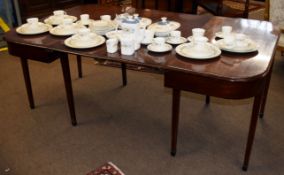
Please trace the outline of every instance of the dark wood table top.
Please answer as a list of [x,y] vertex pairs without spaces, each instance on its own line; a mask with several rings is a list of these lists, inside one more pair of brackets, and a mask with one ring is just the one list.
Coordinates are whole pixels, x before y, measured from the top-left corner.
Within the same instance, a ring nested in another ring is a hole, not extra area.
[[[148,52],[144,45],[132,56],[124,56],[119,52],[112,54],[107,54],[105,44],[96,48],[80,50],[68,48],[63,44],[65,37],[61,37],[53,36],[48,33],[34,36],[25,36],[17,34],[14,29],[4,35],[7,42],[15,43],[53,50],[62,52],[96,58],[106,59],[126,63],[157,68],[165,71],[169,70],[173,70],[209,77],[226,80],[231,82],[238,81],[236,82],[249,81],[258,78],[264,77],[268,72],[272,64],[277,41],[278,40],[279,32],[277,28],[273,26],[270,22],[237,18],[232,18],[216,17],[208,15],[203,15],[199,16],[193,15],[145,9],[137,12],[142,16],[151,18],[154,22],[158,21],[161,17],[166,16],[170,20],[181,22],[180,30],[185,38],[191,35],[191,29],[197,27],[201,27],[206,29],[206,35],[210,40],[214,40],[214,34],[219,31],[223,25],[232,25],[234,32],[242,32],[258,43],[259,49],[257,53],[247,54],[222,53],[220,57],[209,60],[204,60],[200,61],[184,58],[177,55],[174,50],[168,53],[157,54]],[[107,7],[92,5],[82,5],[67,10],[68,14],[79,17],[79,14],[88,13],[92,19],[99,19],[100,15],[109,14],[113,17],[117,14],[121,13],[121,7]]]

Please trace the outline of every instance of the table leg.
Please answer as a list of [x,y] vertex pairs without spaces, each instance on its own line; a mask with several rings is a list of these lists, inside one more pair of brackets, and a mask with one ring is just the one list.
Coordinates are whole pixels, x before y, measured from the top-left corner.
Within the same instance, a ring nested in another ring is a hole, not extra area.
[[272,71],[271,69],[269,73],[269,74],[266,79],[265,81],[265,85],[261,98],[261,105],[259,113],[259,117],[262,118],[263,118],[264,114],[265,107],[267,98],[267,96],[269,88],[270,82]]
[[245,171],[249,168],[248,167],[251,151],[253,144],[257,123],[259,111],[261,104],[261,95],[256,95],[258,96],[254,97],[253,109],[251,118],[249,131],[248,136],[246,147],[246,150],[243,165],[242,169]]
[[126,86],[127,84],[127,78],[126,65],[125,63],[121,63],[122,76],[123,80],[123,86]]
[[81,78],[82,78],[82,60],[80,55],[77,55],[77,61],[78,73],[78,77]]
[[75,125],[76,127],[77,123],[75,112],[73,96],[72,84],[71,82],[70,69],[69,65],[68,54],[64,53],[62,53],[60,54],[60,58],[63,74],[64,80],[66,92],[68,104],[69,105],[69,109],[71,118],[71,122],[74,127]]
[[191,13],[193,14],[197,14],[198,2],[198,0],[193,0],[192,3],[192,9]]
[[206,95],[206,105],[209,105],[210,101],[210,96]]
[[176,155],[176,151],[177,139],[178,132],[179,116],[180,97],[180,90],[176,89],[173,89],[173,93],[172,110],[172,132],[171,149],[171,155],[174,156]]
[[30,108],[33,109],[35,108],[33,95],[31,83],[29,69],[28,64],[28,60],[25,58],[20,58],[21,62],[21,64],[23,72],[26,88],[29,102]]

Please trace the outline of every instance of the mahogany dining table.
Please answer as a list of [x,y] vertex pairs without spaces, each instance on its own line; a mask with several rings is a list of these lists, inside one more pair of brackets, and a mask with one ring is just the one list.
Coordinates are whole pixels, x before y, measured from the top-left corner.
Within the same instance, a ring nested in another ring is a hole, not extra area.
[[[53,36],[48,33],[36,35],[28,36],[17,34],[15,29],[12,29],[3,36],[7,42],[9,53],[20,58],[28,96],[31,108],[34,108],[34,103],[30,78],[28,64],[28,60],[34,60],[47,63],[59,59],[62,67],[65,86],[72,125],[77,125],[70,72],[68,54],[72,54],[77,55],[79,66],[81,69],[81,59],[93,58],[112,61],[121,63],[123,79],[123,84],[126,85],[126,65],[128,64],[158,69],[163,73],[164,79],[164,86],[172,89],[172,117],[171,154],[175,157],[176,151],[179,116],[180,95],[181,91],[189,91],[195,93],[207,95],[207,103],[209,103],[209,96],[230,99],[237,99],[254,98],[243,165],[242,169],[247,170],[258,118],[263,116],[273,65],[276,46],[279,36],[279,30],[271,22],[238,18],[231,18],[219,17],[208,15],[193,15],[181,13],[144,9],[136,9],[140,16],[151,18],[154,22],[159,21],[161,17],[166,16],[169,20],[173,20],[182,24],[179,29],[185,37],[190,36],[192,28],[200,27],[206,29],[205,37],[208,37],[210,42],[215,42],[215,33],[220,31],[223,25],[229,25],[233,27],[233,31],[243,33],[248,36],[258,44],[258,51],[247,54],[224,52],[216,58],[207,60],[196,60],[182,57],[176,54],[174,49],[167,53],[158,54],[149,52],[146,47],[142,46],[134,55],[130,56],[121,55],[119,52],[111,54],[107,53],[105,44],[96,48],[86,49],[72,49],[64,45],[64,41],[67,37],[61,37]],[[74,7],[66,10],[68,14],[76,16],[86,13],[93,19],[99,19],[100,15],[109,14],[113,17],[117,14],[121,13],[121,7],[100,6],[88,4]]]

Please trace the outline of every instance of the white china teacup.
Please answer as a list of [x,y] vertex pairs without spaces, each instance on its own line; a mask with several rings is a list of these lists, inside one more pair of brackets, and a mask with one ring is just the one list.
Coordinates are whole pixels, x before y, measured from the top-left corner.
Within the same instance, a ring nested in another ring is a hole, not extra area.
[[109,53],[113,53],[117,52],[118,48],[118,39],[116,38],[111,38],[113,39],[109,39],[106,41],[107,51]]
[[62,24],[64,27],[71,27],[71,26],[73,23],[72,19],[68,18],[67,19],[63,19]]
[[63,10],[56,10],[54,11],[53,12],[54,16],[61,16],[66,14],[67,13]]
[[110,21],[111,20],[111,16],[109,15],[101,15],[100,18],[102,21]]
[[235,37],[232,35],[226,35],[224,38],[224,42],[226,46],[231,47],[233,47],[235,44]]
[[177,41],[178,42],[180,40],[181,36],[181,31],[175,30],[176,31],[171,31],[170,34],[171,38],[173,41]]
[[201,37],[194,37],[194,41],[195,49],[199,51],[199,50],[204,52],[206,51],[205,47],[206,49],[206,44],[208,40],[208,38],[203,36],[199,36]]
[[232,30],[232,26],[222,26],[222,33],[224,36],[229,35],[231,34]]
[[125,33],[124,35],[120,35],[121,48],[121,54],[124,55],[133,55],[135,51],[135,41],[134,37],[129,34],[126,35]]
[[194,38],[197,37],[203,37],[205,33],[205,29],[201,28],[193,28],[192,31],[192,35]]
[[152,30],[147,29],[146,31],[145,29],[143,41],[141,42],[148,43],[149,43],[153,41],[154,36],[155,32]]
[[90,36],[91,30],[87,28],[82,28],[84,29],[79,29],[78,32],[79,39],[83,41],[86,41],[90,39]]
[[36,29],[37,28],[39,19],[34,17],[32,18],[28,18],[27,21],[28,24],[30,29]]
[[247,38],[245,34],[236,34],[235,37],[236,46],[239,47],[244,47],[248,46],[248,43],[246,39]]
[[163,47],[165,43],[165,38],[161,37],[158,37],[154,38],[154,44],[158,47]]
[[88,23],[89,19],[90,19],[89,14],[81,14],[80,17],[81,22],[84,24]]

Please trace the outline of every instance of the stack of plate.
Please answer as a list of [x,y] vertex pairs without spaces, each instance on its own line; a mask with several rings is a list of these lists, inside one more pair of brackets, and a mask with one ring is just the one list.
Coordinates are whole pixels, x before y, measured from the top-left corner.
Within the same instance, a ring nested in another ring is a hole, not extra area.
[[89,24],[89,29],[90,27],[91,31],[97,33],[99,35],[104,35],[108,32],[113,31],[111,30],[115,30],[116,26],[114,22],[112,21],[105,21],[101,20],[98,20],[94,21]]
[[58,25],[63,23],[64,19],[71,19],[73,23],[74,22],[77,20],[77,17],[68,15],[63,15],[62,17],[54,16],[50,16],[43,21],[47,24],[54,25]]
[[85,26],[77,24],[78,23],[73,23],[69,25],[66,25],[62,24],[55,27],[50,30],[50,34],[58,36],[67,36],[75,34],[80,29],[86,28]]
[[102,36],[92,33],[90,33],[88,38],[86,39],[81,38],[79,34],[76,34],[66,39],[64,42],[65,45],[71,48],[80,49],[86,49],[96,47],[102,45],[104,42],[105,44],[105,38]]
[[52,26],[48,24],[43,24],[45,23],[38,22],[36,25],[32,26],[31,25],[27,23],[22,25],[16,29],[16,32],[20,34],[27,35],[34,35],[43,33],[48,32],[51,28],[52,30]]

